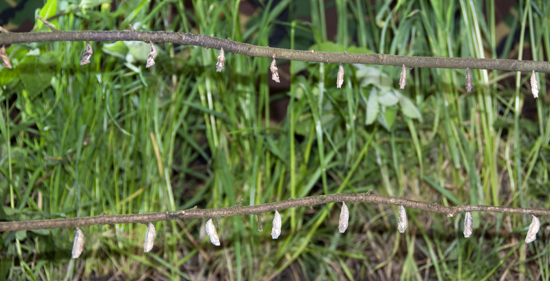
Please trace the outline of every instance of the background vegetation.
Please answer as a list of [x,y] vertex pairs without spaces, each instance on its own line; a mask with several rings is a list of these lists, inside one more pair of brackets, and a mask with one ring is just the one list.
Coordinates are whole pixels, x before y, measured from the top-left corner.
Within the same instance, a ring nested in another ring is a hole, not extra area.
[[[192,208],[218,208],[242,203],[249,205],[335,192],[353,193],[371,190],[379,194],[450,205],[477,204],[550,208],[548,174],[550,128],[545,75],[538,74],[541,99],[533,100],[527,86],[529,74],[473,71],[474,91],[467,95],[464,89],[465,70],[441,69],[411,69],[406,90],[398,90],[399,67],[344,65],[346,74],[343,89],[336,89],[337,65],[279,61],[282,86],[270,83],[269,59],[227,54],[224,72],[215,73],[217,50],[167,44],[156,47],[160,53],[153,69],[144,69],[149,46],[140,42],[93,43],[92,64],[79,66],[85,42],[58,42],[11,45],[7,50],[14,69],[0,69],[0,176],[1,216],[3,220],[24,220],[154,212]],[[549,223],[544,217],[538,240],[527,246],[523,241],[531,217],[474,213],[474,234],[467,240],[462,235],[462,215],[451,217],[409,210],[409,228],[403,236],[396,231],[396,207],[350,203],[350,226],[345,234],[337,233],[338,205],[283,210],[283,232],[278,241],[270,238],[272,214],[263,215],[264,231],[259,233],[254,216],[220,219],[221,248],[213,246],[205,235],[203,219],[155,223],[158,233],[152,253],[142,253],[146,225],[109,225],[84,228],[86,243],[81,258],[70,260],[74,229],[59,229],[2,233],[0,247],[0,277],[16,280],[92,279],[103,276],[125,279],[175,280],[180,279],[257,280],[266,278],[302,280],[394,280],[398,279],[479,280],[550,280]],[[137,30],[162,30],[205,34],[253,44],[337,52],[367,52],[417,56],[496,58],[529,58],[543,61],[550,53],[550,2],[542,0],[519,1],[499,24],[495,18],[501,1],[380,1],[317,0],[303,1],[260,1],[252,13],[242,14],[244,1],[159,1],[47,0],[38,12],[44,19],[61,14],[52,21],[60,30],[122,30],[132,23]],[[34,31],[50,32],[39,20]]]

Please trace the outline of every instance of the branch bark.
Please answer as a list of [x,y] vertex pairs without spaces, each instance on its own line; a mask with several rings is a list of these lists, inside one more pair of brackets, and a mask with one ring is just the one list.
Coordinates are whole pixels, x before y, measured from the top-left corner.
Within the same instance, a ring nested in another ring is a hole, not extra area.
[[279,59],[329,63],[353,63],[379,65],[405,66],[411,68],[426,68],[479,69],[513,71],[550,73],[550,62],[540,61],[525,61],[502,59],[453,58],[423,57],[376,54],[336,53],[295,50],[257,46],[204,35],[173,32],[115,31],[60,31],[58,32],[26,33],[11,33],[0,36],[0,45],[20,43],[65,41],[135,41],[162,43],[171,43],[183,45],[191,45],[217,49],[223,49],[228,52],[245,55],[252,57],[259,57],[272,58],[274,54]]
[[292,208],[310,206],[338,202],[359,202],[390,205],[401,205],[409,209],[415,209],[452,216],[461,212],[483,212],[513,214],[530,214],[540,216],[550,216],[550,210],[502,207],[494,206],[472,205],[451,207],[447,207],[436,204],[416,201],[401,198],[372,195],[368,193],[354,194],[339,194],[313,196],[297,199],[290,199],[283,201],[253,206],[238,206],[215,209],[194,209],[166,212],[161,212],[144,214],[124,215],[105,215],[90,217],[66,219],[42,220],[15,222],[6,222],[0,223],[0,231],[11,231],[41,229],[85,227],[85,226],[126,223],[143,223],[184,219],[201,218],[214,218],[227,217],[241,215],[254,215]]

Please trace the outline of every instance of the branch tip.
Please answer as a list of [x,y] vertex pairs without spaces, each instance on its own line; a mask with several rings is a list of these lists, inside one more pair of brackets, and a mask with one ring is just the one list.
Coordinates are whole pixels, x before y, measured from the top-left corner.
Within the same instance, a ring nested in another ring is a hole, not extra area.
[[37,15],[37,18],[40,20],[52,30],[52,32],[60,32],[62,31],[58,30],[55,26],[45,19],[43,18],[39,15]]

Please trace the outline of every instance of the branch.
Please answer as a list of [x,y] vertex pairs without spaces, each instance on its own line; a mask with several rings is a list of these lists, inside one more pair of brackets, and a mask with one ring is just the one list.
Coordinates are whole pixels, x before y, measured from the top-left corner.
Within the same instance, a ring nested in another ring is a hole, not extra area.
[[253,206],[238,206],[215,209],[194,209],[168,212],[161,212],[144,214],[126,215],[105,215],[90,217],[66,219],[42,220],[15,222],[6,222],[0,223],[0,232],[8,231],[59,228],[67,228],[82,227],[94,225],[116,224],[123,223],[143,223],[183,219],[202,218],[214,218],[227,217],[241,215],[258,215],[264,213],[293,208],[310,206],[338,202],[359,202],[392,205],[401,205],[407,208],[421,210],[429,212],[444,214],[450,217],[461,212],[483,212],[513,214],[528,214],[542,216],[550,216],[550,210],[540,209],[529,209],[478,205],[447,207],[436,204],[416,201],[401,198],[372,195],[368,193],[356,194],[338,194],[313,196],[297,199],[290,199],[283,201]]
[[52,30],[52,32],[59,33],[57,32],[62,32],[59,30],[52,24],[43,18],[39,15],[37,15],[37,18],[40,20]]
[[204,35],[174,32],[114,31],[60,31],[58,32],[28,33],[11,33],[0,36],[0,45],[19,43],[66,41],[137,41],[199,46],[207,48],[219,49],[223,48],[227,52],[245,55],[252,57],[259,57],[272,58],[274,54],[279,59],[314,62],[333,63],[353,63],[379,65],[405,66],[411,68],[426,68],[479,69],[513,71],[550,73],[550,63],[541,61],[524,61],[501,59],[450,58],[402,56],[379,54],[366,54],[336,53],[294,50],[257,46]]

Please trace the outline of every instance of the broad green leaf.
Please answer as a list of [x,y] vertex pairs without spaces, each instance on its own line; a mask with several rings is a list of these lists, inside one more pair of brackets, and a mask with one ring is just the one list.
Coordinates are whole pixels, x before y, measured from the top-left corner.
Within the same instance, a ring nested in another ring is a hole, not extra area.
[[317,44],[311,46],[309,50],[313,50],[317,52],[328,52],[343,53],[345,50],[344,46],[331,42],[325,42]]
[[21,231],[16,231],[15,237],[20,240],[20,241],[25,239],[27,236],[27,231],[25,230],[19,230]]
[[393,81],[387,74],[383,73],[377,68],[373,67],[369,67],[362,64],[352,64],[357,69],[356,74],[357,80],[361,80],[360,87],[366,87],[370,85],[373,85],[383,90],[389,91],[393,86]]
[[352,46],[347,49],[348,54],[349,53],[361,53],[368,54],[373,53],[372,51],[364,47],[362,47]]
[[50,235],[50,230],[48,229],[37,229],[33,230],[30,230],[33,232],[37,234],[45,236]]
[[404,96],[400,99],[400,103],[401,109],[404,115],[410,118],[422,120],[421,114],[414,104],[413,104],[411,100]]
[[378,96],[376,92],[377,90],[373,87],[370,94],[367,102],[366,111],[366,125],[370,125],[375,121],[379,111],[378,98]]
[[128,48],[124,42],[120,41],[118,41],[118,42],[110,44],[105,44],[102,49],[102,51],[112,56],[114,56],[122,59],[126,59],[126,56],[128,52]]
[[386,91],[384,92],[379,92],[378,99],[378,100],[381,105],[388,106],[392,106],[398,103],[399,102],[399,98],[391,91]]
[[391,130],[396,118],[398,109],[395,107],[382,107],[382,113],[378,115],[378,120],[388,131],[392,131]]
[[[48,0],[44,6],[40,11],[39,14],[42,18],[47,19],[55,15],[57,11],[57,0]],[[37,31],[38,30],[45,24],[40,20],[36,20],[35,26]],[[55,26],[56,26],[57,20],[53,20],[49,22],[51,23]]]
[[35,56],[26,56],[21,62],[18,68],[20,78],[23,84],[29,93],[31,98],[38,94],[49,86],[54,73],[54,61],[50,60],[48,56],[43,58]]

